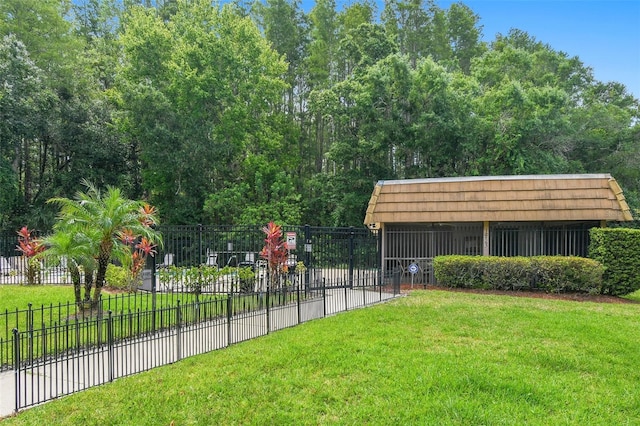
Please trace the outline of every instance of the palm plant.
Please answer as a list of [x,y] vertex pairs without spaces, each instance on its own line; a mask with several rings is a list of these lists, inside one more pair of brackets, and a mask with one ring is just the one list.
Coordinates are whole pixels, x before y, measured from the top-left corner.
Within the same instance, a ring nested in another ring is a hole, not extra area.
[[158,223],[155,209],[140,201],[130,200],[122,196],[120,189],[108,186],[104,193],[91,183],[85,180],[83,184],[87,188],[86,192],[78,192],[73,199],[63,198],[53,198],[48,201],[57,204],[61,207],[58,226],[68,231],[82,234],[92,240],[92,255],[96,262],[96,270],[93,295],[91,299],[91,307],[98,305],[104,284],[107,267],[114,256],[122,256],[129,251],[121,249],[121,238],[124,233],[130,233],[140,238],[144,238],[153,244],[161,244],[161,235],[152,227]]
[[[95,240],[85,233],[79,232],[72,228],[67,228],[57,225],[54,231],[54,233],[42,239],[43,245],[47,248],[43,255],[49,258],[53,258],[59,263],[66,262],[66,266],[70,274],[74,290],[75,302],[78,307],[82,307],[84,302],[90,302],[91,291],[96,264],[96,260],[92,254],[96,251],[95,244]],[[82,286],[81,273],[84,273],[85,290],[83,299],[81,295]]]

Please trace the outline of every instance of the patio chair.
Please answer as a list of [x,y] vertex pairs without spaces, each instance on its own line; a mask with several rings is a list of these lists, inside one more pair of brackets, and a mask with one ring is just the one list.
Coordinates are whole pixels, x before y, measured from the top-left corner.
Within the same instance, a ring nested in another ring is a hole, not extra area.
[[172,253],[166,253],[163,258],[163,262],[157,265],[156,267],[159,268],[166,268],[174,264],[174,254]]
[[226,266],[233,267],[237,267],[238,265],[237,255],[233,255],[231,256],[230,256],[227,262]]
[[206,266],[215,267],[219,266],[218,265],[217,263],[218,253],[207,250],[207,255]]

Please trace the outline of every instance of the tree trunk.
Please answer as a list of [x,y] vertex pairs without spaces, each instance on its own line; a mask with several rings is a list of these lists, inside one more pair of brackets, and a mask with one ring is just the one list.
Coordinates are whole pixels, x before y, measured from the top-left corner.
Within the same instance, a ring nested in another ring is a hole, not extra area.
[[84,273],[85,279],[84,287],[85,291],[84,292],[84,296],[83,300],[87,302],[90,300],[91,296],[91,290],[93,286],[93,282],[94,276],[93,277],[93,272],[94,271],[85,269],[85,275]]
[[69,265],[69,270],[74,288],[75,302],[78,307],[81,307],[82,303],[81,294],[81,287],[80,272],[77,265],[73,264],[74,265]]
[[92,303],[92,307],[96,307],[100,302],[102,288],[104,284],[106,273],[107,268],[111,258],[111,249],[112,245],[105,246],[101,246],[100,251],[98,258],[98,265],[95,282],[95,286]]

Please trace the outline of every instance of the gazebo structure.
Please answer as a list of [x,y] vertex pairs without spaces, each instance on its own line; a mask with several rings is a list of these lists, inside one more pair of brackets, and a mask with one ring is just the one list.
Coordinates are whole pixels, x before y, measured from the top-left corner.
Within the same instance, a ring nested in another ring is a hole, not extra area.
[[569,174],[557,175],[493,176],[417,179],[379,181],[374,188],[368,207],[364,223],[372,230],[382,233],[381,238],[382,265],[384,272],[398,271],[418,282],[434,282],[431,262],[435,256],[448,254],[510,256],[559,255],[587,256],[588,246],[588,230],[593,227],[603,227],[608,222],[633,220],[621,189],[610,174]]

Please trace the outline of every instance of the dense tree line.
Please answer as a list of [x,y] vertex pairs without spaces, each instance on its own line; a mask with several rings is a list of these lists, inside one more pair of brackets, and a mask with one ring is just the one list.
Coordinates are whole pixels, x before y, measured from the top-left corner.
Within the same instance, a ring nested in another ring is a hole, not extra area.
[[219,4],[204,0],[2,0],[0,10],[0,228],[51,227],[55,213],[47,198],[73,196],[84,180],[121,188],[128,197],[145,199],[157,206],[164,223],[307,223],[317,225],[360,225],[375,181],[381,179],[510,174],[609,172],[617,178],[633,208],[640,208],[640,177],[638,173],[640,146],[639,102],[618,82],[599,82],[581,61],[515,29],[485,44],[478,16],[462,2],[443,9],[431,0],[386,0],[381,11],[367,0],[338,9],[334,0],[318,0],[307,14],[296,0],[272,0]]

